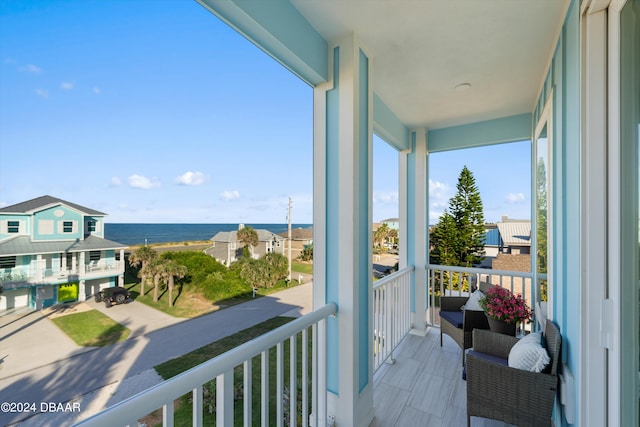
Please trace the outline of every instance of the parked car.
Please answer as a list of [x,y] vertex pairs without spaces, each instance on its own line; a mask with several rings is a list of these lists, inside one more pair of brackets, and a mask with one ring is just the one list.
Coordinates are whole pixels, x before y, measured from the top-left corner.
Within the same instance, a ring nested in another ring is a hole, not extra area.
[[120,287],[110,287],[102,290],[95,294],[94,298],[96,302],[100,302],[104,301],[106,307],[109,307],[114,304],[122,304],[127,303],[131,301],[130,294],[128,290],[124,288]]

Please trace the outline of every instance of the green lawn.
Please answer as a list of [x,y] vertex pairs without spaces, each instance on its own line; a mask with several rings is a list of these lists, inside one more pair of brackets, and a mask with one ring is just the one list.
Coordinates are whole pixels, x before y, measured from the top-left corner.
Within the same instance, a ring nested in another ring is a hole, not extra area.
[[166,289],[159,290],[159,298],[157,302],[153,302],[153,286],[146,285],[145,290],[145,295],[140,295],[140,283],[125,285],[131,294],[132,299],[145,304],[153,308],[175,317],[182,318],[193,318],[219,309],[219,306],[207,300],[200,294],[192,291],[182,290],[177,285],[173,292],[174,306],[170,308],[168,300],[170,298]]
[[[292,320],[292,318],[276,317],[196,350],[186,355],[169,361],[155,367],[156,371],[165,379],[172,377],[254,338],[278,327]],[[252,414],[255,425],[260,418],[260,398],[261,360],[259,356],[252,360]],[[270,420],[269,425],[274,425],[276,421],[275,395],[276,379],[276,349],[272,348],[269,352]],[[234,406],[236,425],[242,425],[243,403],[241,383],[243,383],[243,367],[235,367],[234,376],[236,398]],[[190,425],[192,418],[191,394],[183,396],[179,401],[175,413],[175,425]],[[215,413],[208,410],[210,402],[215,404],[215,380],[205,385],[204,425],[215,425]],[[289,379],[289,340],[284,343],[284,380],[288,389]],[[301,335],[297,336],[297,361],[301,359],[302,355],[301,344]],[[301,371],[300,364],[298,368],[297,378],[300,379]],[[309,336],[309,345],[311,345],[311,336]],[[302,387],[299,379],[298,387]],[[301,393],[300,388],[297,393]]]
[[114,321],[97,310],[92,310],[83,312],[66,315],[50,319],[75,342],[81,346],[90,346],[101,347],[125,340],[129,335],[131,331],[127,328]]
[[[182,290],[178,285],[174,290],[173,296],[174,300],[174,306],[170,307],[168,301],[168,292],[165,287],[159,290],[159,298],[157,302],[153,302],[153,286],[146,285],[144,295],[140,295],[140,283],[136,283],[125,286],[130,292],[133,299],[172,316],[182,318],[193,318],[214,311],[237,304],[249,301],[254,298],[251,292],[235,296],[235,297],[213,302],[207,299],[200,293],[189,290]],[[271,294],[298,285],[298,280],[293,280],[289,285],[283,280],[270,288],[259,288],[255,297],[260,297]]]
[[305,274],[313,274],[313,264],[311,263],[304,263],[300,262],[292,261],[291,266],[292,271]]

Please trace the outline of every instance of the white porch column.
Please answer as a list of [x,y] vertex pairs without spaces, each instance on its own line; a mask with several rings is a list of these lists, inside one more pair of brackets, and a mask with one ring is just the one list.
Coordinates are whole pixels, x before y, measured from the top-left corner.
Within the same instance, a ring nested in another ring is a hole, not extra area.
[[427,274],[426,267],[428,263],[427,239],[428,227],[428,210],[427,135],[427,131],[424,127],[410,131],[410,151],[406,156],[406,160],[400,162],[400,172],[401,182],[400,200],[401,212],[406,209],[406,255],[407,265],[415,265],[412,287],[412,297],[411,306],[413,327],[411,333],[424,336],[426,334]]
[[371,180],[372,122],[371,60],[352,35],[330,50],[330,82],[314,89],[314,306],[319,307],[330,301],[338,303],[337,317],[328,319],[326,340],[327,368],[326,375],[321,375],[329,392],[327,411],[328,417],[334,417],[337,426],[367,426],[373,418],[373,358],[371,309],[372,305],[371,242],[371,201],[372,189]]

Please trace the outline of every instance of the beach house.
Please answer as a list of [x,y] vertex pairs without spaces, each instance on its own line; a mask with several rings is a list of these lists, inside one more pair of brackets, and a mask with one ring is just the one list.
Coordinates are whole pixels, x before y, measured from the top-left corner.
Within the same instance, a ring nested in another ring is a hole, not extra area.
[[[217,381],[216,425],[233,426],[240,411],[246,425],[283,425],[286,417],[290,425],[337,426],[467,425],[467,383],[461,379],[460,350],[456,344],[439,346],[431,338],[439,327],[432,287],[439,272],[486,277],[492,270],[429,265],[429,156],[433,153],[488,145],[530,140],[532,189],[531,272],[511,274],[524,279],[527,302],[537,309],[544,302],[548,310],[538,310],[533,329],[543,322],[557,324],[561,338],[557,381],[551,385],[553,410],[543,416],[546,425],[591,427],[640,425],[639,252],[640,0],[452,1],[199,0],[199,3],[312,87],[314,131],[312,141],[314,156],[314,233],[313,312],[276,330],[94,416],[81,425],[129,425],[156,408],[163,408],[164,425],[173,425],[173,400],[188,392],[193,396],[193,425],[202,425],[203,383]],[[372,137],[374,133],[396,150],[399,169],[399,272],[372,284]],[[239,365],[249,379],[254,355],[261,360],[262,372],[276,370],[273,382],[263,373],[261,385],[234,385],[234,367]],[[284,342],[294,348],[296,334],[302,333],[302,350],[300,370],[284,373]],[[500,400],[519,411],[538,411],[535,399],[519,400],[520,392]],[[261,420],[251,418],[252,389],[257,394]],[[240,387],[246,405],[234,413],[234,394]],[[490,279],[510,287],[510,276],[500,273]],[[301,391],[285,401],[285,389],[293,390],[300,379]],[[497,391],[488,385],[477,394],[491,397]],[[472,416],[471,425],[495,425]]]
[[[227,266],[243,256],[243,244],[237,239],[237,230],[231,231],[222,231],[217,233],[211,238],[212,246],[204,251],[213,257],[218,261]],[[267,253],[274,252],[284,254],[286,239],[266,229],[255,229],[258,239],[258,245],[251,248],[251,252],[254,258],[259,258]],[[244,224],[240,224],[239,229],[244,228]]]
[[104,239],[104,213],[47,195],[0,209],[0,283],[2,290],[0,297],[0,311],[26,307],[41,309],[59,303],[84,300],[101,289],[124,284],[124,252],[126,245]]

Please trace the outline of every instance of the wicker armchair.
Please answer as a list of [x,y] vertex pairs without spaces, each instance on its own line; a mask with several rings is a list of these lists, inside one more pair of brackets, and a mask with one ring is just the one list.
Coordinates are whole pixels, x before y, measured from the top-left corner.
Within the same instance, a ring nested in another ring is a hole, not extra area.
[[[442,348],[443,342],[443,334],[449,335],[462,349],[462,363],[464,366],[465,360],[465,350],[473,346],[473,338],[472,333],[474,329],[488,329],[489,327],[484,311],[462,311],[461,308],[467,301],[469,297],[451,296],[441,296],[440,301],[440,345]],[[480,288],[484,293],[491,285],[481,282]]]
[[557,371],[560,358],[561,335],[557,327],[551,321],[547,321],[544,336],[547,352],[551,360],[544,372],[538,373],[513,368],[492,359],[507,359],[512,346],[517,342],[517,338],[481,330],[474,331],[474,350],[467,355],[466,366],[467,390],[467,419],[469,427],[471,415],[498,420],[519,426],[529,426],[534,427],[551,425],[551,416],[558,385],[558,376]]

